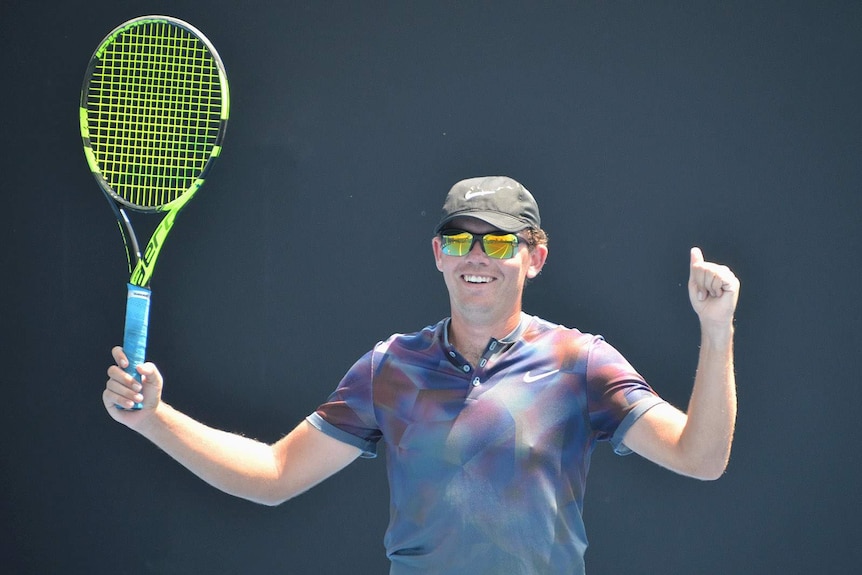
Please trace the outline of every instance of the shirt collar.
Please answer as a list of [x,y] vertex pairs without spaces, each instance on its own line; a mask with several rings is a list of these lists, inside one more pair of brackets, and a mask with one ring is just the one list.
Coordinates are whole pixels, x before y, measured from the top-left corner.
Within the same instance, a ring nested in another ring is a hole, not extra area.
[[[515,329],[505,336],[498,340],[494,338],[490,339],[486,349],[492,355],[502,352],[520,339],[530,323],[530,317],[522,311],[520,314],[519,322]],[[445,349],[452,349],[448,336],[449,327],[451,322],[451,316],[442,322],[442,339]]]

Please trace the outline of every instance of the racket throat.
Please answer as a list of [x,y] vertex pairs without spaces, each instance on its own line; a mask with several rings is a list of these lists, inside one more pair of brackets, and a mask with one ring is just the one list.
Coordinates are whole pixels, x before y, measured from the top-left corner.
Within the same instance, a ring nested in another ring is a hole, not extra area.
[[188,193],[180,198],[180,202],[174,204],[161,221],[154,231],[143,253],[139,252],[136,264],[130,275],[130,283],[137,286],[148,287],[156,262],[169,232],[173,226],[177,215],[180,210],[192,197],[194,193]]
[[141,259],[141,253],[138,241],[126,211],[121,207],[119,211],[123,225],[125,228],[125,234],[129,241],[128,247],[130,254],[133,258],[130,257],[130,265],[132,261],[138,263]]

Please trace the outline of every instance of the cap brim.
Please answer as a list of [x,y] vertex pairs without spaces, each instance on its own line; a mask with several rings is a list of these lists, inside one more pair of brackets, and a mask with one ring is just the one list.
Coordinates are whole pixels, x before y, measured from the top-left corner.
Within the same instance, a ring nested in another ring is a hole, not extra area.
[[483,221],[493,226],[497,229],[506,232],[513,233],[521,231],[530,227],[530,224],[510,215],[497,212],[480,211],[464,211],[450,215],[439,222],[435,230],[435,234],[440,233],[452,220],[462,217],[472,217]]

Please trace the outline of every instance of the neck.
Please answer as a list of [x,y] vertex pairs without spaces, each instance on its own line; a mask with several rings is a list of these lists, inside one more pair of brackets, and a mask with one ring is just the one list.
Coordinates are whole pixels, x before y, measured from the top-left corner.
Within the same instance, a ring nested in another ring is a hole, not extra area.
[[479,318],[467,318],[453,310],[449,330],[449,337],[450,343],[466,356],[475,356],[483,353],[490,339],[502,339],[515,330],[520,321],[521,310],[517,309],[512,314],[495,320],[483,321]]

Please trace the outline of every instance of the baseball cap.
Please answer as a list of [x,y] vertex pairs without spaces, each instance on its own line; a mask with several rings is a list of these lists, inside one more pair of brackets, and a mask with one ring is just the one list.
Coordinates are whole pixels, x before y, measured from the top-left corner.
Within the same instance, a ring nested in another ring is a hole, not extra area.
[[443,206],[441,219],[435,229],[435,234],[441,232],[449,222],[458,217],[474,217],[492,225],[502,231],[513,233],[529,228],[540,228],[540,218],[538,206],[533,196],[523,185],[511,178],[504,176],[486,176],[462,180],[454,185],[449,192]]

